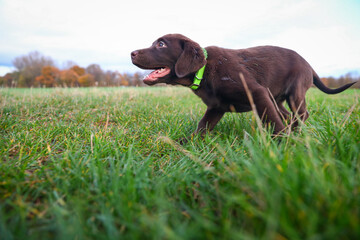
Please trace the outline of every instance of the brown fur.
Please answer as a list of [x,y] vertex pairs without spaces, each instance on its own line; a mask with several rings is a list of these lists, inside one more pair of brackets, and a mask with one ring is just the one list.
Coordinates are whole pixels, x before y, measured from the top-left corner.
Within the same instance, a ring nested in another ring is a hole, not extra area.
[[353,83],[337,89],[330,89],[324,86],[315,72],[306,60],[294,51],[280,47],[270,46],[263,46],[237,50],[221,48],[214,46],[206,47],[208,54],[207,61],[199,44],[180,34],[168,34],[156,40],[150,48],[138,50],[131,53],[132,62],[139,67],[145,69],[155,69],[167,66],[171,70],[169,74],[152,81],[144,80],[149,86],[158,83],[187,86],[191,86],[196,71],[206,64],[204,77],[199,88],[193,92],[207,105],[206,113],[198,125],[196,132],[202,134],[207,130],[211,131],[226,112],[246,112],[251,110],[250,102],[240,77],[241,72],[253,97],[257,112],[264,123],[273,125],[275,135],[286,129],[281,117],[289,118],[290,114],[282,104],[286,101],[294,115],[298,115],[304,122],[309,115],[306,109],[305,96],[306,92],[314,83],[321,91],[331,94],[338,93],[350,87]]

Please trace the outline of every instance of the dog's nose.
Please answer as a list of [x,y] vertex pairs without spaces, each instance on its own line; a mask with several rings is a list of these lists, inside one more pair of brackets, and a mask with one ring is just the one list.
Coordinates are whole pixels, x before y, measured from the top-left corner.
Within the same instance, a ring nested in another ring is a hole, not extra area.
[[131,53],[131,57],[132,59],[136,57],[139,53],[139,51],[134,51],[132,52]]

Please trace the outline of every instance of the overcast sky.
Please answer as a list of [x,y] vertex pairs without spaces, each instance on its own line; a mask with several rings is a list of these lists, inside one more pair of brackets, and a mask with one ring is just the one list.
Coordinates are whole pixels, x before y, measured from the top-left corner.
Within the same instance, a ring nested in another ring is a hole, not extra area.
[[338,76],[353,70],[360,71],[360,0],[218,0],[212,1],[180,0],[176,1],[160,0],[16,0],[0,0],[0,75],[9,70],[15,57],[37,50],[46,56],[52,57],[60,68],[68,59],[84,67],[96,62],[105,70],[117,70],[121,72],[133,72],[140,70],[131,64],[130,52],[136,49],[147,47],[157,38],[168,33],[180,33],[196,41],[203,47],[213,45],[229,48],[245,48],[260,45],[275,45],[293,49],[303,56],[321,76]]

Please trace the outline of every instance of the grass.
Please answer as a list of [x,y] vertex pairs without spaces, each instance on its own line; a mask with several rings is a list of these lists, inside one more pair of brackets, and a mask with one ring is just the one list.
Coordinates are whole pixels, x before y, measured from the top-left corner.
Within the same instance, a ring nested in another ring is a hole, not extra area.
[[191,135],[205,110],[205,105],[187,89],[175,88],[100,88],[78,89],[0,89],[0,239],[279,239],[360,239],[360,119],[359,90],[352,90],[333,96],[326,95],[315,89],[311,89],[306,96],[310,117],[300,131],[283,138],[281,142],[272,139],[269,131],[259,130],[252,114],[227,114],[204,140],[196,137],[182,147],[175,140]]

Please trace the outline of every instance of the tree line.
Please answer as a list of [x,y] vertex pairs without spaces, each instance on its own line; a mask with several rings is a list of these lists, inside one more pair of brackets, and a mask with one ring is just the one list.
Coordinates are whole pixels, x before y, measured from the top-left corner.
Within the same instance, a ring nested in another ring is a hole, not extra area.
[[[356,73],[352,72],[350,72],[346,74],[341,76],[338,78],[331,77],[327,77],[321,78],[321,80],[327,87],[332,88],[337,88],[346,84],[354,82],[360,82],[360,75]],[[351,87],[353,88],[360,88],[360,84],[356,84]]]
[[78,65],[70,61],[66,63],[66,66],[61,69],[56,66],[54,61],[52,58],[44,56],[36,51],[25,55],[17,57],[13,60],[13,64],[16,70],[1,77],[0,78],[0,87],[92,87],[96,86],[100,87],[115,86],[143,86],[142,77],[143,79],[143,73],[138,72],[133,74],[125,73],[120,73],[116,71],[105,71],[97,64],[91,64],[85,68]]
[[[56,67],[54,61],[49,57],[44,56],[40,53],[36,51],[22,56],[16,57],[13,62],[16,69],[13,73],[8,73],[4,76],[0,77],[0,87],[91,87],[128,86],[144,86],[142,79],[143,79],[143,73],[137,72],[133,74],[125,73],[120,73],[116,71],[105,71],[97,64],[92,64],[84,68],[72,62],[68,62],[63,69]],[[331,88],[335,88],[354,81],[360,81],[360,75],[353,73],[348,73],[338,78],[331,77],[321,78],[321,79],[325,85]],[[360,88],[360,84],[356,84],[355,87]]]

